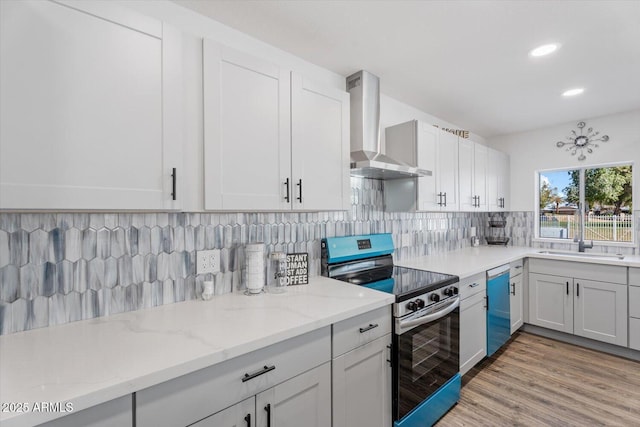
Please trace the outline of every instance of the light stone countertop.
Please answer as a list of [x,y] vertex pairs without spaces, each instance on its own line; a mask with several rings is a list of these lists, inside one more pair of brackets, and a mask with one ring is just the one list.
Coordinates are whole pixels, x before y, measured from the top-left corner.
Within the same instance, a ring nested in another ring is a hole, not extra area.
[[596,264],[613,265],[628,267],[640,267],[640,255],[625,255],[624,259],[620,260],[614,257],[599,257],[594,255],[603,255],[595,252],[587,252],[581,256],[576,252],[551,250],[557,254],[545,254],[539,252],[550,250],[539,248],[507,246],[479,246],[449,252],[445,252],[396,262],[401,266],[450,274],[456,275],[463,279],[479,273],[522,258],[536,258]]
[[[72,402],[75,412],[218,363],[392,303],[393,295],[321,277],[312,277],[308,285],[290,286],[284,294],[264,294],[249,297],[239,292],[217,296],[209,301],[190,301],[12,334],[0,337],[0,402]],[[66,415],[62,413],[0,413],[0,424],[4,427],[29,426]]]

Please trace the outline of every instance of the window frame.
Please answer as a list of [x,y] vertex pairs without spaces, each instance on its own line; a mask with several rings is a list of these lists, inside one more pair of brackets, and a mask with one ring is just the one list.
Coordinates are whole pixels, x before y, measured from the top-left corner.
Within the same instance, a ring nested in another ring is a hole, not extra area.
[[[573,240],[567,239],[540,237],[540,175],[549,172],[567,171],[585,169],[583,170],[602,168],[624,166],[632,166],[632,207],[636,199],[636,169],[634,161],[625,161],[623,162],[617,162],[600,164],[578,165],[552,168],[540,169],[534,171],[534,213],[535,217],[534,224],[534,234],[532,238],[532,242],[545,243],[555,243],[574,244]],[[636,220],[633,208],[630,213],[633,219],[632,222],[633,229],[632,242],[593,240],[594,246],[632,247],[636,248],[637,242],[636,230],[637,228]]]

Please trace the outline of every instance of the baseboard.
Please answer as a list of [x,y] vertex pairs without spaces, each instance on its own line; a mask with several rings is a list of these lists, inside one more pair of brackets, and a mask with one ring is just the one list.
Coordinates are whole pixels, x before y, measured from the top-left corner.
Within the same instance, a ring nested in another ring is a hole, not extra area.
[[618,356],[637,361],[640,361],[640,351],[635,350],[607,343],[605,343],[574,335],[541,327],[529,324],[524,324],[520,330],[533,334],[579,346],[598,351]]

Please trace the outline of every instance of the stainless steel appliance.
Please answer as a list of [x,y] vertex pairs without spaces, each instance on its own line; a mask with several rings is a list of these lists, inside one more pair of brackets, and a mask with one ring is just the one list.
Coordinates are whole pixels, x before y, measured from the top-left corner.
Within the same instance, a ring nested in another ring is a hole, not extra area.
[[459,400],[460,385],[459,364],[459,315],[458,276],[394,266],[392,255],[394,248],[391,234],[376,234],[374,235],[327,238],[322,240],[322,274],[332,278],[394,294],[396,298],[393,308],[393,332],[392,359],[393,385],[392,390],[394,427],[428,426],[433,424]]
[[380,147],[380,131],[379,127],[380,109],[379,78],[369,72],[362,70],[346,77],[346,89],[350,93],[351,159],[351,175],[356,176],[380,179],[393,179],[432,175],[432,171],[422,169],[391,158],[382,153]]

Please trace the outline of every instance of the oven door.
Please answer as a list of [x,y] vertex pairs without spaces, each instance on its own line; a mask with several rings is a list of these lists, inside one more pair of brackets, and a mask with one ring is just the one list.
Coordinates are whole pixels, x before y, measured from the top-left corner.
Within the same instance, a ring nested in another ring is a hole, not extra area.
[[451,379],[459,372],[459,298],[455,298],[394,321],[394,353],[393,374],[394,420],[400,420]]

